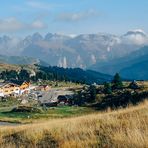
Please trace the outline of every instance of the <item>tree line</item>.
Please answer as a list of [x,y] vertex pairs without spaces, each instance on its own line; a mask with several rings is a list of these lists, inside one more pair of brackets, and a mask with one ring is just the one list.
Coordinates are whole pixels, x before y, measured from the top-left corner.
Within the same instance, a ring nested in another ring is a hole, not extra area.
[[89,85],[88,87],[83,89],[84,90],[81,90],[76,93],[75,94],[74,100],[75,104],[79,105],[83,105],[88,103],[92,103],[96,102],[96,101],[98,90],[100,91],[101,91],[101,94],[113,94],[111,93],[115,90],[120,90],[124,87],[123,86],[122,80],[119,74],[117,73],[116,73],[113,78],[112,82],[108,83],[110,82],[105,82],[103,88],[103,89],[102,91],[100,87],[99,90],[97,87],[97,85],[93,84]]
[[12,80],[13,79],[18,80],[33,81],[38,81],[39,79],[44,80],[53,80],[66,81],[67,79],[65,75],[59,75],[56,73],[49,73],[42,71],[37,71],[35,75],[33,76],[31,76],[30,72],[24,69],[19,70],[21,71],[9,70],[11,71],[5,70],[7,71],[2,71],[0,74],[0,79],[2,79],[6,81]]
[[2,71],[0,74],[0,79],[7,80],[15,79],[20,80],[33,81],[35,82],[39,80],[39,79],[43,80],[60,81],[68,81],[76,83],[87,84],[93,84],[95,81],[97,84],[101,84],[105,82],[106,81],[110,81],[111,78],[112,80],[112,76],[105,75],[92,71],[86,70],[86,71],[79,68],[71,69],[73,68],[65,68],[67,69],[56,67],[57,66],[53,67],[49,66],[50,67],[38,66],[37,67],[35,74],[36,75],[31,75],[31,72],[23,68],[19,71],[11,70]]

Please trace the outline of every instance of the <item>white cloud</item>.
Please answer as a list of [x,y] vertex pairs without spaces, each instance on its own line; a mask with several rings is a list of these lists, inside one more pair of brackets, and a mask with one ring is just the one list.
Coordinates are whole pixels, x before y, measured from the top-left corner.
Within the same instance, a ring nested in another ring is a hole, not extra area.
[[28,0],[26,3],[26,5],[32,8],[37,9],[49,10],[54,9],[59,7],[63,7],[64,6],[65,8],[65,5],[61,4],[53,3],[45,2],[44,0],[44,2],[40,0],[36,1],[38,0]]
[[0,32],[6,32],[4,31],[8,32],[6,31],[10,32],[8,31],[14,31],[19,30],[23,28],[24,24],[19,21],[16,19],[12,17],[11,18],[7,18],[7,19],[0,20]]
[[140,44],[138,45],[143,44],[147,42],[147,39],[144,37],[140,35],[132,35],[126,38],[130,43],[136,44]]
[[49,4],[37,1],[29,1],[28,0],[27,5],[33,8],[42,9],[46,9],[46,10],[51,8],[51,4],[50,6]]
[[10,17],[12,18],[1,19],[0,22],[0,32],[4,32],[2,33],[9,32],[13,32],[26,30],[35,29],[42,29],[47,28],[47,25],[42,22],[43,21],[37,20],[36,20],[30,23],[25,23],[19,20],[14,17]]
[[94,10],[90,9],[92,10],[90,10],[83,12],[69,13],[65,12],[67,13],[62,13],[57,16],[56,20],[63,21],[80,21],[81,20],[90,18],[98,15],[98,13]]
[[38,20],[34,21],[31,25],[33,29],[43,29],[47,27],[47,25],[45,25],[42,21]]
[[122,42],[124,43],[131,44],[138,44],[136,45],[148,44],[148,37],[145,32],[141,29],[137,29],[137,30],[128,31],[122,38]]

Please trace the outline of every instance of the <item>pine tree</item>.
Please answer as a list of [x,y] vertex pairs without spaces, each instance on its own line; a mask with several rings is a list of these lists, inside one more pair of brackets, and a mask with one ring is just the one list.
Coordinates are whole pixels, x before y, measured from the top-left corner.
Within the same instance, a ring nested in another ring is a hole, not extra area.
[[107,94],[111,94],[112,92],[111,84],[109,83],[105,83],[104,86],[104,93]]
[[93,102],[96,98],[96,89],[95,85],[90,85],[89,92],[90,90],[90,102]]
[[113,84],[113,88],[116,89],[121,89],[123,86],[123,84],[120,76],[119,73],[116,73],[112,82]]
[[19,74],[19,79],[21,80],[25,80],[29,81],[30,80],[30,76],[27,70],[23,69],[22,69]]

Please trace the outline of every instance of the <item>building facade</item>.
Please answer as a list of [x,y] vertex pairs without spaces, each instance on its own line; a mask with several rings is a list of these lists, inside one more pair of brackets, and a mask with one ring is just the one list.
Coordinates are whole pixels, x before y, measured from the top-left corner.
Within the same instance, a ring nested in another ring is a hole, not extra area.
[[30,85],[30,82],[19,82],[15,83],[11,82],[6,82],[4,83],[0,83],[0,97],[14,96],[18,96],[24,94],[24,93],[28,93],[30,89],[29,90]]

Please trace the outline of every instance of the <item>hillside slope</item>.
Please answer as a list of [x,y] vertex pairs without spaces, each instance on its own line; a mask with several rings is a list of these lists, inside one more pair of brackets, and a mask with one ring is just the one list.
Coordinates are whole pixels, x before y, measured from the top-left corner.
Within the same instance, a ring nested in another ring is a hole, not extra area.
[[12,64],[21,65],[29,65],[27,64],[31,65],[35,64],[47,66],[48,65],[50,65],[41,60],[34,58],[23,56],[10,56],[0,55],[0,63]]
[[132,65],[128,67],[122,69],[119,73],[120,73],[122,77],[127,78],[133,80],[148,80],[148,60],[144,60],[146,61],[139,62]]
[[11,64],[0,63],[0,73],[1,71],[10,70],[14,70],[18,71],[20,68],[20,66],[16,65],[11,65],[13,64],[9,65]]
[[[9,71],[11,70],[20,71],[22,68],[26,70],[30,73],[34,72],[39,76],[43,75],[46,77],[37,77],[37,79],[51,80],[66,81],[64,80],[71,81],[81,83],[91,84],[96,83],[101,84],[105,82],[108,82],[112,80],[112,76],[97,72],[89,70],[85,70],[78,68],[65,68],[57,67],[47,66],[49,67],[38,65],[21,65],[3,64],[1,62],[0,67],[0,72],[8,70]],[[46,78],[48,79],[44,79],[45,78]],[[48,78],[47,77],[48,74]],[[41,73],[43,74],[40,74]],[[10,79],[10,76],[9,77]]]
[[83,116],[81,117],[76,117],[68,119],[55,119],[41,123],[32,124],[19,126],[20,127],[0,127],[0,148],[9,147],[56,147],[64,148],[75,147],[79,148],[86,147],[114,147],[139,148],[148,147],[148,107],[148,103],[146,102],[142,104],[135,107],[130,107],[126,109],[122,109],[115,111],[111,111]]
[[[148,38],[147,34],[142,30],[132,30],[123,35],[120,36],[106,33],[82,34],[73,37],[65,35],[54,33],[48,33],[44,36],[39,33],[35,33],[22,38],[6,36],[0,36],[0,53],[4,55],[23,56],[33,57],[44,61],[53,66],[73,67],[76,68],[76,67],[83,68],[87,68],[97,62],[108,61],[115,58],[122,57],[136,50],[145,45],[145,42],[141,42],[140,44],[137,44],[137,36],[143,40],[147,40]],[[15,43],[13,42],[15,38]]]
[[37,66],[33,65],[22,65],[12,64],[0,63],[0,72],[5,71],[9,71],[13,70],[18,72],[19,71],[23,68],[24,69],[28,71],[29,72],[33,71],[37,71]]
[[[100,71],[104,73],[111,74],[113,75],[114,74],[117,72],[119,72],[122,76],[122,77],[130,79],[142,79],[147,80],[147,72],[148,68],[147,68],[148,50],[148,46],[144,46],[144,47],[122,58],[121,58],[104,63],[100,63],[96,64],[89,68],[98,71]],[[140,72],[141,70],[141,74]],[[130,74],[131,72],[131,76]]]
[[85,70],[78,68],[68,68],[52,67],[47,67],[39,66],[39,70],[40,70],[47,73],[53,74],[57,76],[57,78],[62,76],[63,77],[70,81],[79,82],[88,84],[99,83],[97,84],[102,84],[102,83],[111,81],[113,77],[112,76],[97,72],[90,70]]

